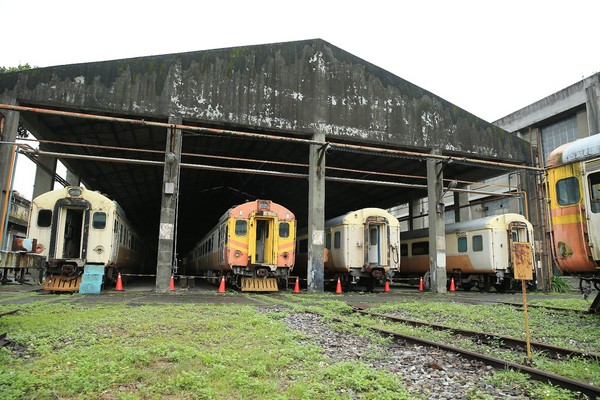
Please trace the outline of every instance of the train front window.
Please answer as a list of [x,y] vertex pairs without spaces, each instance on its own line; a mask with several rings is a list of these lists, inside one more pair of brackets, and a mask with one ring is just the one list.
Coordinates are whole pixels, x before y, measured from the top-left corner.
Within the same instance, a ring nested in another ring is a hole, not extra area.
[[49,227],[51,226],[52,218],[52,210],[44,209],[43,210],[39,210],[38,215],[37,223],[38,227]]
[[334,232],[334,248],[336,248],[336,249],[341,247],[341,232],[337,231],[339,232]]
[[93,215],[92,223],[92,227],[95,229],[104,229],[106,226],[106,213],[104,212],[95,212]]
[[474,235],[472,239],[472,243],[473,251],[478,252],[483,251],[483,240],[482,235]]
[[559,180],[556,184],[556,189],[557,201],[559,205],[564,206],[573,205],[579,203],[580,197],[579,183],[577,177],[571,177]]
[[596,173],[588,174],[588,178],[590,197],[590,208],[593,213],[600,213],[600,172],[594,172]]
[[286,222],[280,222],[279,227],[279,236],[282,238],[288,238],[290,233],[289,224]]
[[245,236],[247,232],[247,221],[245,220],[236,220],[235,229],[235,234],[238,236]]
[[326,235],[325,242],[325,247],[330,250],[331,248],[331,233],[327,233]]

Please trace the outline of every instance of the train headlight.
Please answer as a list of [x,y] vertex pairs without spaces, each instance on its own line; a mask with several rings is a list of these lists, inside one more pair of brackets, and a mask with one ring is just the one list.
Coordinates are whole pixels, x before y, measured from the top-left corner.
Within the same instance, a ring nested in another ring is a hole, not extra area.
[[234,255],[237,259],[238,258],[242,255],[240,251],[235,251]]
[[284,252],[283,254],[282,252],[282,258],[286,260],[288,259],[289,255],[289,253],[288,252]]
[[40,254],[44,251],[44,247],[43,245],[38,243],[35,248],[35,253]]
[[104,247],[101,245],[96,246],[93,250],[95,252],[100,255],[101,254],[104,252]]
[[76,197],[81,196],[81,188],[77,187],[73,188],[68,189],[68,192],[69,196]]

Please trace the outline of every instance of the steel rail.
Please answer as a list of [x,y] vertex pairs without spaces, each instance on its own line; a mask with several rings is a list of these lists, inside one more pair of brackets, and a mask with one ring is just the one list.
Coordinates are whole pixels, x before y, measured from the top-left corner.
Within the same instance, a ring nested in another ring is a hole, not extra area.
[[527,374],[533,379],[546,383],[550,383],[568,390],[582,393],[594,398],[600,398],[600,387],[555,374],[517,363],[507,361],[497,358],[467,350],[462,349],[449,345],[398,333],[390,330],[365,325],[355,322],[349,322],[334,317],[334,321],[342,323],[350,323],[357,327],[369,329],[376,332],[393,337],[397,340],[400,340],[415,344],[433,347],[443,350],[456,353],[468,359],[479,361],[499,369],[513,369]]
[[[158,127],[186,131],[233,136],[243,136],[258,139],[293,142],[321,146],[326,144],[318,141],[287,136],[279,136],[235,130],[229,130],[195,126],[191,125],[176,124],[138,119],[106,116],[93,114],[80,113],[39,108],[13,105],[0,103],[0,109],[4,109],[22,112],[29,112],[105,121],[110,122],[117,122],[136,125]],[[330,142],[331,147],[341,149],[364,151],[423,159],[437,159],[443,162],[467,163],[491,167],[496,167],[519,170],[543,171],[543,168],[470,158],[448,156],[395,149]],[[299,134],[296,132],[280,131],[286,134]]]
[[[584,314],[590,314],[590,310],[582,310],[565,308],[548,306],[531,304],[528,303],[526,307],[531,308],[546,309],[551,311],[555,311],[567,313]],[[470,298],[455,296],[454,299],[468,302],[481,303],[486,303],[506,305],[514,307],[522,308],[524,307],[522,303],[505,302],[499,301],[480,299]]]
[[[502,347],[507,347],[513,349],[524,349],[528,343],[525,340],[486,332],[480,332],[451,327],[438,324],[415,320],[357,309],[356,312],[361,314],[383,318],[391,321],[405,323],[414,326],[424,326],[439,330],[451,331],[455,333],[477,339],[486,344],[494,340],[502,340]],[[582,352],[578,350],[574,350],[539,342],[531,341],[530,344],[532,348],[545,352],[550,356],[554,358],[559,358],[559,356],[576,356],[587,359],[596,360],[600,360],[600,354],[589,352]]]

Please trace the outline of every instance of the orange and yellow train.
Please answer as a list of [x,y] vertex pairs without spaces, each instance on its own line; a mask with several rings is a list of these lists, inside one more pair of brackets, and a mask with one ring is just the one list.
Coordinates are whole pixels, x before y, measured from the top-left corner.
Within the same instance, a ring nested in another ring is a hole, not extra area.
[[547,182],[550,201],[551,238],[553,257],[556,265],[563,273],[579,276],[582,283],[586,281],[593,284],[598,288],[600,281],[600,133],[560,146],[549,155],[547,162]]
[[288,276],[294,265],[295,256],[296,222],[294,214],[285,207],[269,200],[257,200],[232,207],[221,216],[217,225],[196,244],[183,260],[183,273],[187,275],[206,276],[216,284],[223,275],[229,284],[237,287],[244,291],[278,291],[278,284],[287,284]]

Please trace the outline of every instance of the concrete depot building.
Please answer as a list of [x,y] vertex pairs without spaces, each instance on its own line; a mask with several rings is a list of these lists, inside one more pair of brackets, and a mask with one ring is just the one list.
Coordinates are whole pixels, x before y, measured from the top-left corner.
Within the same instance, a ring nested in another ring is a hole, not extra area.
[[[158,263],[157,288],[166,288],[174,245],[157,241],[159,224],[174,223],[177,210],[181,209],[179,245],[190,246],[193,232],[204,230],[214,223],[208,216],[191,212],[198,199],[217,215],[242,196],[269,196],[291,206],[302,225],[321,233],[323,220],[366,205],[390,209],[403,220],[403,230],[429,227],[443,238],[443,222],[462,221],[511,211],[526,215],[539,231],[538,268],[547,279],[549,271],[538,186],[542,175],[533,166],[543,166],[544,141],[552,147],[598,130],[597,75],[493,123],[488,123],[439,97],[320,39],[175,54],[34,69],[0,75],[0,100],[6,107],[0,111],[2,141],[13,141],[19,124],[30,130],[40,143],[39,161],[53,171],[58,157],[67,167],[69,183],[82,184],[116,198],[131,218],[151,234],[150,240],[169,250]],[[172,150],[183,167],[173,190],[182,200],[175,205],[162,190],[168,171],[161,168]],[[33,196],[52,189],[54,175],[38,170]],[[0,148],[0,182],[6,187],[9,147]],[[441,196],[446,207],[428,216],[427,204],[440,204]],[[133,157],[149,166],[121,163]],[[561,138],[562,129],[570,129],[576,136]],[[313,254],[322,254],[322,244],[314,244]],[[96,115],[97,119],[76,119],[77,115]],[[444,253],[440,252],[435,258],[441,267]],[[154,152],[133,156],[131,150]],[[260,170],[267,161],[270,176]],[[252,162],[260,166],[252,170],[246,166]],[[458,191],[450,190],[450,183],[458,184]],[[210,160],[199,166],[198,157]],[[512,192],[515,196],[493,196]],[[320,173],[323,164],[328,174]]]

